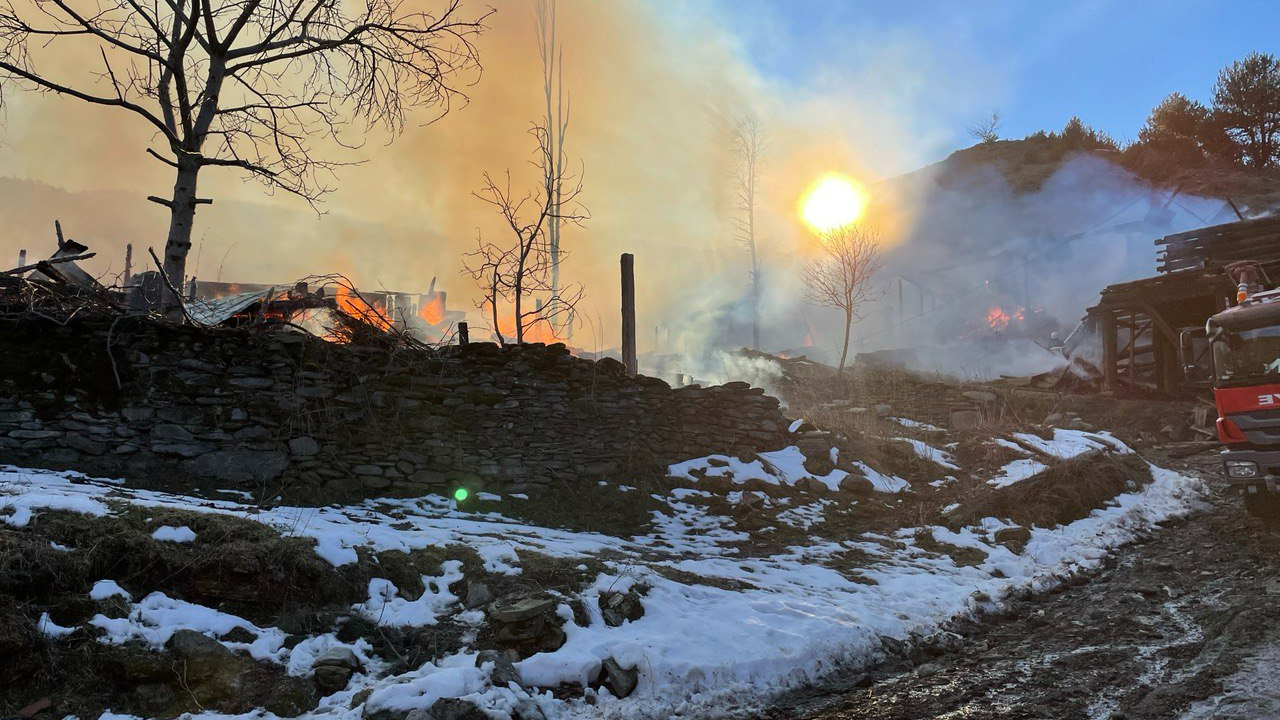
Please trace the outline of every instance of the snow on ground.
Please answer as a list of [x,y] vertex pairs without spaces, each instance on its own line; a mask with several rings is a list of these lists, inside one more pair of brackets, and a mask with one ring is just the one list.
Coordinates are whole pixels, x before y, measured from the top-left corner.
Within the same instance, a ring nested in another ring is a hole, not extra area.
[[886,493],[899,493],[910,489],[910,485],[906,480],[895,475],[888,475],[881,473],[868,465],[860,461],[853,462],[871,483],[876,491]]
[[930,461],[949,470],[959,470],[960,468],[956,465],[953,457],[948,453],[933,447],[922,441],[910,438],[900,437],[894,439],[896,440],[910,444],[913,450],[918,456]]
[[1000,474],[988,480],[987,483],[997,488],[1007,487],[1023,480],[1027,479],[1049,467],[1037,460],[1029,458],[1013,460],[1001,468]]
[[1061,459],[1068,459],[1092,451],[1103,450],[1124,453],[1133,452],[1126,445],[1107,432],[1092,432],[1055,428],[1051,441],[1029,433],[1015,433],[1013,437],[1024,446]]
[[[234,501],[200,499],[137,489],[52,471],[0,470],[0,520],[21,528],[36,512],[55,508],[103,516],[124,505],[175,508],[232,515],[264,523],[286,534],[316,539],[316,554],[337,566],[355,561],[357,547],[405,550],[458,543],[475,548],[491,571],[520,573],[517,547],[567,559],[601,556],[606,569],[581,596],[591,618],[586,628],[566,621],[564,646],[517,663],[524,683],[539,687],[589,682],[607,657],[639,670],[639,687],[629,698],[615,699],[604,690],[587,693],[592,702],[556,700],[546,692],[493,687],[470,647],[394,677],[362,647],[354,647],[368,671],[304,717],[357,720],[365,710],[426,708],[439,697],[464,696],[500,719],[522,704],[536,703],[550,718],[656,718],[724,715],[751,709],[774,692],[812,680],[846,662],[857,664],[875,660],[883,638],[907,639],[1020,588],[1044,590],[1065,574],[1099,565],[1107,552],[1160,521],[1189,512],[1201,492],[1199,481],[1152,466],[1154,482],[1065,527],[1034,529],[1021,555],[995,542],[992,535],[1007,524],[993,518],[955,532],[940,527],[928,528],[936,541],[982,551],[986,559],[973,567],[915,545],[915,527],[893,538],[867,534],[839,541],[813,537],[804,545],[786,547],[767,557],[744,557],[739,545],[750,536],[734,528],[732,520],[691,502],[697,495],[663,498],[669,509],[655,513],[652,534],[628,539],[530,526],[490,512],[467,512],[446,498],[382,499],[344,507],[262,509]],[[94,617],[91,623],[105,630],[107,643],[136,639],[158,646],[180,626],[217,635],[241,626],[256,639],[228,646],[285,666],[291,674],[306,674],[315,657],[338,642],[332,635],[317,636],[288,649],[281,629],[257,627],[240,617],[152,592],[134,604],[127,618]],[[472,624],[479,613],[464,613],[447,587],[462,571],[446,562],[439,577],[423,577],[427,592],[418,600],[403,598],[389,581],[371,581],[368,601],[353,609],[386,624],[427,624],[451,618]],[[788,448],[765,464],[714,456],[672,466],[683,469],[785,482],[795,458]],[[643,618],[613,628],[604,623],[597,601],[602,590],[620,591],[637,583],[645,585]],[[871,558],[853,577],[828,563],[851,550]],[[903,492],[907,482],[857,464],[883,492]],[[810,528],[821,517],[821,504],[795,507],[790,518]],[[1047,446],[1063,454],[1093,439],[1058,436]],[[680,582],[663,573],[664,568],[691,573],[710,584]],[[364,705],[349,706],[355,693],[371,689]],[[52,637],[65,630],[43,620],[42,629]],[[113,594],[112,587],[98,583],[94,594]],[[574,616],[566,602],[558,611],[567,619]],[[239,717],[271,718],[259,712]]]
[[887,419],[909,428],[916,429],[928,432],[944,432],[942,428],[924,422],[902,417],[891,417]]
[[196,533],[186,526],[177,527],[171,526],[161,526],[152,533],[151,537],[156,540],[183,543],[193,542],[196,538]]

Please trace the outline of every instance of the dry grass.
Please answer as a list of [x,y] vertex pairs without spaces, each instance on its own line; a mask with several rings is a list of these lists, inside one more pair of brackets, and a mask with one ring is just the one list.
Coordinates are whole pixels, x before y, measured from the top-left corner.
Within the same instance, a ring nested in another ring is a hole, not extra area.
[[1151,471],[1137,456],[1108,453],[1089,453],[1075,458],[1059,461],[1040,473],[1008,487],[997,489],[964,505],[950,519],[956,524],[974,524],[984,517],[1007,518],[1024,527],[1052,527],[1085,518],[1119,494],[1152,481]]

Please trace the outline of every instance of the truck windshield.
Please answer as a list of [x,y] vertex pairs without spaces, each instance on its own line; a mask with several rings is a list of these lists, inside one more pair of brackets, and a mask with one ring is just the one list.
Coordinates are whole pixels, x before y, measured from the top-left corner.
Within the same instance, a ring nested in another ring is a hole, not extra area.
[[1237,381],[1249,378],[1262,378],[1270,376],[1280,376],[1280,325],[1226,333],[1213,343],[1216,374],[1219,381]]

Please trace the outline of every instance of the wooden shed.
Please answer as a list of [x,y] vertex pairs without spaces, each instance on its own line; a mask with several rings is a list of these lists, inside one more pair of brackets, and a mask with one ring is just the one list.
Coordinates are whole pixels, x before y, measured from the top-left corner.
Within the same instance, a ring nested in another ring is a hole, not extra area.
[[1213,226],[1157,238],[1157,276],[1105,287],[1098,305],[1089,310],[1088,321],[1101,336],[1104,388],[1111,391],[1126,388],[1171,392],[1201,384],[1184,378],[1184,363],[1202,368],[1198,375],[1207,379],[1211,361],[1203,331],[1207,318],[1233,304],[1237,289],[1224,269],[1230,263],[1249,259],[1261,263],[1270,278],[1280,281],[1280,217],[1268,217]]

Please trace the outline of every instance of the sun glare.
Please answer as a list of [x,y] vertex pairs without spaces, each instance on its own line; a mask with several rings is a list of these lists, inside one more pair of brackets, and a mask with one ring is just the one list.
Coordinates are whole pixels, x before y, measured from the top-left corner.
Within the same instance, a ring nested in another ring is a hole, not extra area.
[[850,177],[837,173],[830,173],[816,180],[801,200],[800,209],[801,218],[814,232],[825,233],[839,227],[856,222],[862,217],[868,202],[868,197],[864,189]]

